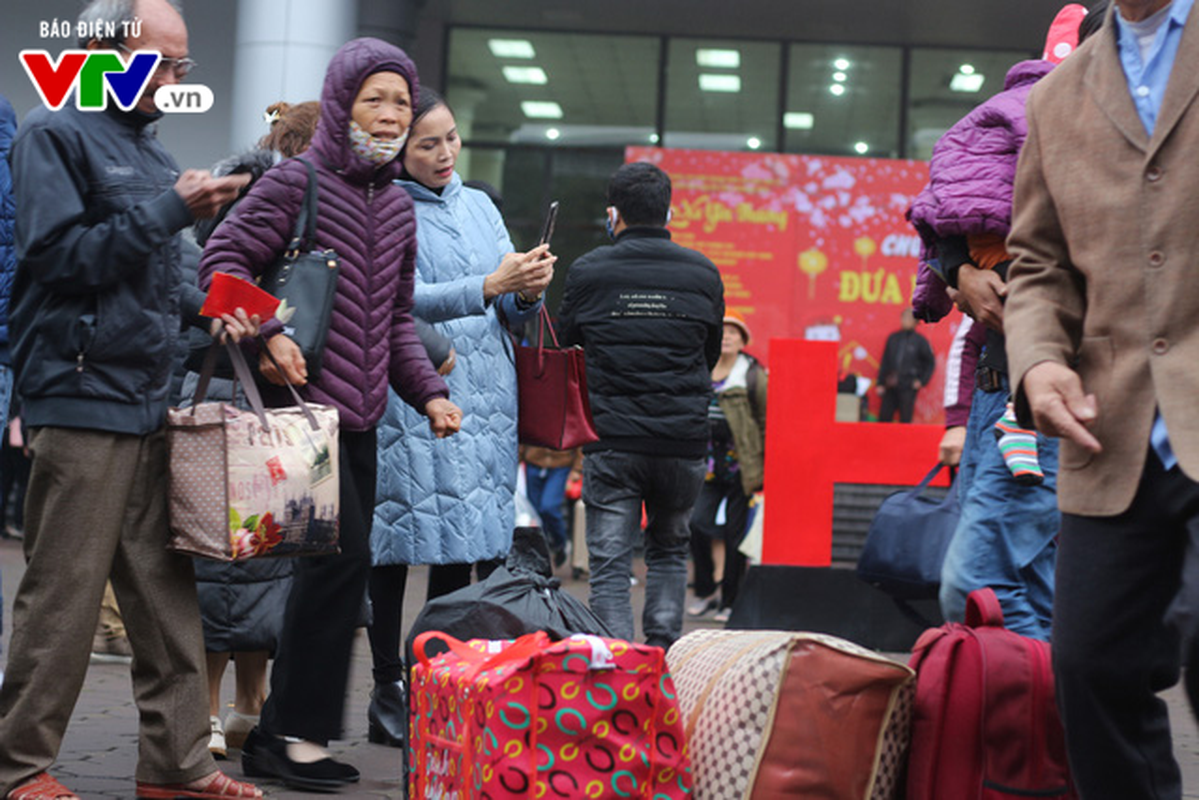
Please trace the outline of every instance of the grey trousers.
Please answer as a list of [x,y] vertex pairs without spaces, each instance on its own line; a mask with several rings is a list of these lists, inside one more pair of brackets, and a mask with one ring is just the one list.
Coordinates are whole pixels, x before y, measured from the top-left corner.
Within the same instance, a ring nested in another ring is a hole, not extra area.
[[191,782],[217,770],[206,746],[209,738],[204,649],[191,560],[167,551],[167,455],[163,431],[139,437],[90,430],[47,427],[35,430],[30,439],[33,461],[26,501],[25,571],[14,603],[13,630],[4,681],[0,689],[0,796],[53,764],[87,671],[106,580],[111,578],[133,652],[132,683],[140,720],[137,780],[155,783]]

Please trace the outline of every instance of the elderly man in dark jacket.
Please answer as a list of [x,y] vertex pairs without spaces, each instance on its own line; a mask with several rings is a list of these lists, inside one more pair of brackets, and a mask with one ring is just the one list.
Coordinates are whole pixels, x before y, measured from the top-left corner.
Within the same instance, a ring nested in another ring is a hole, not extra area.
[[[176,83],[189,69],[187,28],[177,10],[165,0],[138,0],[126,4],[92,3],[81,12],[80,23],[141,21],[140,34],[117,41],[86,40],[80,45],[100,49],[157,50],[164,58],[135,108],[87,112],[68,103],[60,112],[39,108],[28,115],[14,142],[11,159],[16,202],[17,271],[12,294],[11,324],[15,369],[33,460],[26,505],[26,569],[18,592],[7,674],[0,693],[0,794],[10,798],[75,797],[48,774],[85,676],[105,582],[111,576],[133,649],[132,680],[139,713],[138,797],[260,797],[255,789],[219,773],[209,752],[203,644],[190,559],[166,551],[166,451],[164,427],[172,357],[181,317],[200,325],[201,294],[181,291],[178,232],[232,200],[244,179],[214,179],[204,171],[180,171],[148,126],[160,116],[152,95],[159,86]],[[233,334],[253,331],[241,312]]]
[[667,230],[672,190],[668,175],[649,163],[624,164],[613,176],[608,187],[608,229],[615,242],[584,255],[571,267],[559,316],[564,340],[585,347],[590,400],[600,440],[585,447],[583,492],[591,575],[591,608],[618,637],[631,640],[635,634],[628,579],[644,501],[647,518],[645,537],[647,575],[643,630],[647,643],[668,648],[681,634],[689,541],[688,519],[705,477],[712,367],[720,356],[724,312],[723,285],[717,269],[704,255],[673,243]]

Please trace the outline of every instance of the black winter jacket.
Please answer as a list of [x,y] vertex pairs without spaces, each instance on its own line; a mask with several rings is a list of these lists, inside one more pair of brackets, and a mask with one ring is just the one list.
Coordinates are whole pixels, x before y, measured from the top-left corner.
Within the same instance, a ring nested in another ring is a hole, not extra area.
[[203,294],[198,289],[182,290],[177,233],[194,220],[173,186],[178,176],[177,165],[156,138],[151,116],[110,108],[102,112],[82,112],[69,102],[60,112],[39,108],[29,114],[13,142],[12,163],[17,209],[16,239],[18,262],[10,313],[10,332],[23,420],[30,426],[78,427],[141,435],[160,428],[164,424],[170,375],[181,316],[198,325]]
[[723,285],[717,268],[703,254],[673,243],[665,227],[632,227],[620,232],[613,245],[598,248],[578,259],[568,273],[559,319],[564,344],[584,346],[592,412],[601,440],[585,447],[585,451],[611,450],[683,457],[701,457],[706,453],[711,382],[710,373],[720,354],[724,310]]

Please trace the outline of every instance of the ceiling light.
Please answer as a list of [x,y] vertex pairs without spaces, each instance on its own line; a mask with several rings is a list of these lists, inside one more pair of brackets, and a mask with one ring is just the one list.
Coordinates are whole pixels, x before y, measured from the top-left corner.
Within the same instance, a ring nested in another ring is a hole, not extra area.
[[788,112],[784,114],[784,126],[789,129],[802,130],[811,130],[814,126],[814,115],[807,112]]
[[740,67],[740,51],[732,49],[697,48],[696,53],[696,62],[698,66],[708,68],[726,68],[735,69]]
[[750,136],[747,140],[746,144],[750,149],[755,150],[759,149],[762,145],[761,139],[755,136]]
[[970,64],[966,63],[961,65],[959,69],[960,74],[967,75],[973,75],[976,71],[974,66]]
[[549,141],[554,141],[560,138],[562,132],[557,128],[551,128],[546,129],[545,136]]
[[704,73],[699,75],[699,86],[701,90],[711,92],[717,92],[736,93],[741,91],[741,79],[739,75],[721,74],[710,74]]
[[523,101],[521,104],[522,111],[526,117],[540,119],[561,119],[563,116],[563,111],[558,103],[550,101]]
[[844,82],[847,80],[847,76],[845,72],[835,72],[832,76],[833,80],[837,82]]
[[839,83],[835,83],[829,86],[829,91],[835,96],[840,96],[844,94],[846,90],[845,86]]
[[840,71],[847,70],[851,66],[851,62],[845,58],[838,58],[833,62],[833,66]]
[[982,73],[969,74],[957,73],[952,78],[950,82],[950,88],[952,91],[968,93],[976,93],[980,91],[986,78]]
[[869,152],[869,148],[868,143],[861,141],[855,143],[853,147],[854,151],[860,155],[864,155]]
[[532,44],[529,40],[518,39],[488,39],[488,47],[496,58],[534,58],[535,52]]
[[505,78],[511,83],[518,84],[524,84],[543,85],[547,83],[547,76],[542,68],[534,66],[529,67],[521,66],[504,66],[502,70]]

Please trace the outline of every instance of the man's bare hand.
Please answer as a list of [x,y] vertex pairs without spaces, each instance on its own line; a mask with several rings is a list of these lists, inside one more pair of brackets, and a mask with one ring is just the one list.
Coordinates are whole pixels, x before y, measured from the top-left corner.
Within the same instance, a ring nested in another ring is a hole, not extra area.
[[947,428],[939,444],[939,463],[949,466],[959,466],[966,436],[966,426],[953,426]]
[[970,264],[963,264],[958,271],[959,309],[964,305],[973,318],[994,330],[1003,332],[1003,300],[1006,294],[1006,286],[1000,276],[991,270],[980,269]]
[[[267,340],[268,348],[286,375],[287,381],[296,386],[304,386],[307,382],[307,372],[306,363],[300,348],[293,340],[282,334],[278,334]],[[265,353],[259,353],[259,371],[269,381],[277,385],[286,385],[283,377]]]
[[460,430],[462,419],[462,411],[452,402],[445,398],[438,397],[431,400],[426,404],[425,411],[428,418],[430,428],[437,438],[445,438],[456,433]]
[[257,315],[251,317],[240,307],[235,310],[234,315],[223,314],[219,319],[214,319],[210,326],[210,333],[212,337],[217,339],[223,344],[227,341],[239,342],[242,338],[253,337],[257,335],[259,331],[260,321]]
[[1086,427],[1097,418],[1097,405],[1094,395],[1084,394],[1080,377],[1072,369],[1055,362],[1042,362],[1031,368],[1024,376],[1022,386],[1038,430],[1046,435],[1066,438],[1090,452],[1097,453],[1103,451],[1099,442]]
[[251,177],[247,174],[241,174],[215,178],[206,170],[185,170],[176,181],[174,189],[184,201],[193,217],[197,219],[206,219],[214,217],[223,206],[236,199],[241,189],[249,183]]

